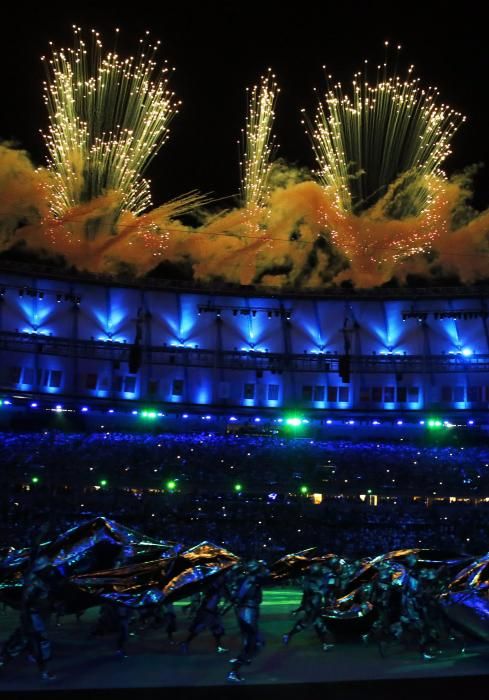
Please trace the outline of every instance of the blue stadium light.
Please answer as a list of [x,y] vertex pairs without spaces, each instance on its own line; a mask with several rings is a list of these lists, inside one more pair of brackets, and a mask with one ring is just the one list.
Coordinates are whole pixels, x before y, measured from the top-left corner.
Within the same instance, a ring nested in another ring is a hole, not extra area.
[[325,422],[329,425],[331,425],[333,421],[330,419],[329,419]]
[[465,357],[469,357],[473,355],[473,353],[472,349],[468,348],[464,348],[461,350],[461,354]]
[[187,419],[189,417],[188,414],[184,414],[183,413],[182,418]]
[[165,414],[163,412],[159,412],[157,413],[158,417],[163,417]]
[[424,425],[425,423],[425,421],[424,420],[420,420],[419,423],[420,425]]
[[255,417],[254,422],[258,423],[261,422],[261,418],[257,417]]
[[238,420],[235,416],[231,416],[229,419],[230,422],[236,422]]
[[55,411],[58,412],[62,412],[63,409],[61,405],[56,405],[55,407]]
[[110,409],[109,408],[108,413],[112,414],[114,413],[114,409]]
[[397,425],[403,425],[403,421],[402,420],[398,420],[397,423]]
[[374,420],[373,422],[372,420],[372,425],[380,425],[380,422],[376,420]]
[[277,419],[278,424],[279,423],[281,423],[284,421],[282,420],[284,419],[281,418]]
[[84,412],[88,412],[89,408],[88,410],[88,407],[85,406],[81,408],[81,411]]
[[350,425],[354,425],[355,423],[355,421],[353,420],[349,420],[347,423]]
[[309,424],[309,420],[307,419],[302,419],[302,423],[305,424]]
[[474,425],[474,420],[469,420],[467,423],[467,425]]
[[132,415],[138,415],[138,411],[137,410],[133,410],[132,413]]
[[32,402],[30,405],[31,408],[37,408],[38,406],[39,405],[35,402]]

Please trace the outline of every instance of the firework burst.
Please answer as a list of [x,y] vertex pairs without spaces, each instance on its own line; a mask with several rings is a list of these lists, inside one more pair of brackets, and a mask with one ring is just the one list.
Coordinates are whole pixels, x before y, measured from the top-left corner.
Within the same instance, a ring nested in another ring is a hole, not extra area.
[[49,115],[50,129],[44,136],[49,153],[49,169],[54,176],[55,184],[52,194],[52,211],[55,216],[62,216],[67,210],[112,191],[121,192],[120,210],[137,214],[151,206],[149,184],[142,176],[151,161],[168,137],[170,121],[178,110],[178,103],[168,87],[168,67],[165,62],[158,69],[155,57],[159,44],[151,45],[141,39],[139,52],[136,57],[121,59],[116,52],[104,53],[99,33],[93,30],[90,43],[86,44],[78,27],[74,27],[75,45],[73,49],[53,51],[52,58],[45,61],[48,77],[44,85],[44,96]]
[[273,74],[270,68],[266,75],[262,77],[259,85],[255,85],[249,94],[246,128],[243,133],[243,155],[241,165],[242,176],[241,189],[242,202],[245,208],[252,210],[265,207],[270,195],[270,178],[273,165],[272,160],[276,147],[275,138],[272,133],[275,116],[275,106],[279,90]]
[[314,122],[304,119],[308,126],[318,167],[317,176],[322,186],[334,192],[343,211],[358,214],[370,208],[388,192],[389,187],[396,183],[397,189],[386,203],[386,214],[397,219],[421,214],[432,198],[429,185],[433,177],[444,178],[441,166],[450,152],[450,142],[464,118],[458,113],[439,102],[439,94],[437,88],[422,89],[417,78],[412,78],[413,66],[409,68],[405,79],[396,74],[389,76],[386,62],[377,68],[377,79],[374,85],[369,84],[366,74],[356,73],[353,80],[351,94],[345,94],[340,83],[328,90],[319,104]]

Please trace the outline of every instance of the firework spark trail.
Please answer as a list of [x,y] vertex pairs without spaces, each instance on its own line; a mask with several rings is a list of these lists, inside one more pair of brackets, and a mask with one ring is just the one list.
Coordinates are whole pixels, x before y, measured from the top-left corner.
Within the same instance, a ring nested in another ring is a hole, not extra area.
[[[396,74],[388,77],[386,63],[378,68],[376,84],[370,85],[366,77],[359,72],[354,75],[351,95],[344,93],[340,82],[328,90],[319,105],[313,123],[305,117],[303,121],[308,126],[318,167],[317,175],[323,187],[331,189],[345,212],[359,213],[367,209],[386,194],[387,189],[404,174],[410,174],[410,193],[392,218],[421,214],[428,202],[430,194],[425,185],[427,177],[444,177],[440,167],[450,152],[450,141],[464,119],[460,114],[438,102],[439,93],[436,88],[423,89],[416,78],[411,77],[413,66],[409,68],[407,77],[403,79]],[[412,179],[419,183],[417,188]]]
[[45,62],[49,80],[44,84],[44,95],[50,121],[50,128],[45,138],[50,157],[49,168],[54,175],[56,183],[53,193],[53,213],[59,217],[68,209],[112,190],[123,193],[119,209],[137,214],[151,205],[149,185],[142,175],[154,156],[168,138],[169,123],[178,110],[179,104],[168,88],[167,64],[158,70],[155,57],[159,44],[147,45],[141,39],[139,55],[123,60],[114,52],[104,54],[99,33],[92,30],[91,45],[88,49],[79,28],[74,27],[75,48],[53,52],[52,58]]
[[246,128],[243,133],[243,157],[241,165],[242,173],[241,194],[244,207],[249,209],[265,207],[270,195],[270,179],[272,167],[272,158],[277,146],[272,131],[275,115],[275,106],[279,90],[274,75],[270,68],[266,75],[261,78],[260,84],[253,87],[249,96]]
[[[463,282],[489,276],[489,211],[475,216],[462,206],[471,194],[461,182],[447,180],[440,168],[462,117],[438,102],[436,89],[422,90],[417,80],[386,76],[386,66],[381,67],[375,87],[355,75],[352,97],[344,96],[340,86],[328,91],[310,128],[319,165],[318,182],[306,178],[304,172],[272,161],[275,147],[272,131],[278,88],[270,71],[250,93],[243,150],[241,207],[209,216],[204,224],[194,230],[175,218],[207,204],[207,198],[195,191],[141,214],[149,202],[149,186],[141,175],[168,135],[168,124],[178,105],[167,88],[166,68],[157,74],[153,48],[123,62],[115,53],[103,54],[99,35],[93,31],[90,51],[75,27],[76,48],[54,53],[47,70],[52,79],[44,88],[52,126],[46,138],[50,155],[49,169],[34,169],[22,152],[0,147],[0,247],[5,248],[22,239],[32,251],[63,256],[68,264],[94,272],[147,274],[161,262],[178,267],[195,280],[210,282],[216,278],[240,284],[252,284],[324,286],[350,280],[360,288],[382,284],[396,275],[401,282],[409,274],[456,273]],[[436,254],[430,260],[421,254],[429,249]]]
[[320,220],[325,228],[329,229],[331,237],[338,249],[350,262],[349,268],[334,276],[334,281],[338,283],[348,279],[360,287],[371,287],[387,282],[403,266],[405,258],[424,252],[430,243],[447,233],[450,226],[451,212],[460,196],[459,187],[443,180],[430,183],[430,198],[428,204],[420,215],[402,219],[383,219],[372,216],[367,212],[360,216],[345,212],[338,202],[331,198],[329,192],[323,190],[323,201],[320,211]]

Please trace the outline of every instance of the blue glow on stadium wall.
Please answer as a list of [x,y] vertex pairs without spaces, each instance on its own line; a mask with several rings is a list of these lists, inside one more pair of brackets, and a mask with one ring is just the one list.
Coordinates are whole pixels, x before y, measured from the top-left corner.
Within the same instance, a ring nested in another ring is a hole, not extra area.
[[[376,298],[312,298],[272,299],[229,294],[224,296],[135,288],[108,288],[104,285],[76,283],[82,304],[72,303],[73,280],[52,281],[54,291],[41,298],[17,292],[26,279],[18,277],[14,289],[4,294],[2,331],[8,335],[2,391],[9,391],[13,386],[46,394],[76,393],[81,402],[90,396],[131,401],[135,399],[216,406],[268,407],[289,410],[299,402],[303,409],[374,409],[380,411],[434,409],[442,401],[446,407],[462,411],[473,405],[487,411],[489,400],[489,375],[482,362],[489,350],[482,315],[474,314],[482,300],[430,299],[380,300]],[[347,318],[351,337],[351,354],[364,356],[360,365],[353,359],[348,401],[328,401],[328,385],[338,381],[337,356],[344,351],[344,322]],[[134,387],[127,381],[129,349],[135,338],[137,310],[144,312],[143,335],[143,362]],[[406,387],[406,401],[374,401],[373,392],[361,393],[362,387],[383,389],[388,386]],[[459,387],[471,374],[482,391],[469,391],[472,401],[453,401],[463,395],[454,391],[450,401],[441,400],[444,387]],[[184,396],[175,396],[168,375],[183,364]],[[83,343],[75,361],[67,344],[75,337]],[[61,386],[49,386],[52,369],[62,372]],[[124,377],[119,392],[112,389],[112,374]],[[97,374],[97,390],[85,388],[95,384],[86,375]],[[267,354],[290,354],[272,363]],[[316,362],[318,354],[326,358],[324,372]],[[105,342],[103,348],[89,346],[92,340]],[[395,356],[395,366],[378,355]],[[290,309],[291,319],[286,321],[284,309]],[[227,384],[230,388],[222,394],[220,384]],[[29,283],[45,287],[50,281]],[[147,354],[145,344],[151,344],[154,349]],[[168,352],[168,347],[179,348],[177,353]],[[393,373],[404,375],[395,382]],[[270,386],[279,385],[278,395]],[[416,389],[420,399],[412,401]],[[191,353],[197,347],[205,353]],[[148,388],[154,379],[157,387]]]
[[93,313],[99,324],[100,330],[109,338],[117,334],[121,326],[126,319],[127,313],[127,309],[121,308],[116,309],[111,308],[109,312],[103,312],[97,308],[93,308]]
[[30,324],[32,328],[38,328],[42,326],[49,317],[53,309],[44,300],[41,304],[37,299],[28,300],[23,298],[19,300],[19,304],[24,314],[26,321]]

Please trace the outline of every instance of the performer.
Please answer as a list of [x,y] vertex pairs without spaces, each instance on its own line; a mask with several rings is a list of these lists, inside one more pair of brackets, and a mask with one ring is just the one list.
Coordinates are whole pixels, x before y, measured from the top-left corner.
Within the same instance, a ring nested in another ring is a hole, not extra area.
[[210,630],[214,637],[217,653],[225,653],[229,650],[221,645],[221,639],[225,632],[222,620],[220,605],[222,599],[230,595],[225,583],[225,574],[221,573],[212,580],[204,592],[194,618],[189,629],[189,633],[185,641],[180,644],[180,648],[183,653],[188,653],[190,644],[192,640],[207,628]]
[[425,621],[425,612],[423,609],[425,595],[422,591],[422,585],[420,582],[420,572],[416,571],[417,559],[415,555],[411,554],[406,559],[404,564],[406,568],[406,575],[404,579],[401,600],[401,607],[400,624],[398,636],[407,640],[407,644],[411,640],[415,641],[422,656],[425,660],[429,660],[435,657],[429,647],[429,633]]
[[20,625],[3,645],[0,665],[2,665],[22,651],[27,648],[31,657],[37,664],[42,681],[53,681],[56,677],[48,668],[48,662],[51,657],[51,645],[47,635],[47,623],[49,615],[50,597],[51,589],[50,580],[53,568],[48,558],[38,554],[37,550],[33,560],[24,577],[24,583],[22,591],[22,604],[20,618]]
[[112,633],[116,635],[116,654],[118,658],[124,659],[128,656],[126,647],[129,634],[129,624],[132,613],[130,609],[123,605],[112,603],[106,603],[100,606],[99,619],[90,634],[91,637],[102,636],[108,633]]
[[236,580],[236,588],[233,600],[243,641],[242,649],[238,656],[230,660],[231,668],[226,680],[233,682],[239,682],[244,680],[239,672],[243,664],[249,665],[252,659],[264,644],[264,640],[258,629],[260,605],[262,601],[262,587],[268,578],[269,572],[264,561],[251,560]]
[[370,593],[370,601],[374,606],[377,617],[368,633],[362,636],[363,641],[367,642],[371,639],[376,642],[381,656],[385,657],[385,643],[393,637],[392,628],[396,598],[396,589],[393,583],[392,576],[392,572],[389,567],[381,568],[379,573],[372,583]]
[[283,636],[283,643],[287,645],[293,636],[312,625],[323,646],[323,651],[328,651],[334,647],[333,637],[322,617],[322,612],[326,594],[330,593],[329,586],[329,571],[320,564],[316,563],[311,566],[309,571],[304,578],[303,585],[303,595],[301,605],[299,609],[302,613],[301,617],[295,624],[290,631]]
[[166,632],[169,643],[174,644],[173,636],[177,628],[175,607],[172,602],[165,602],[160,604],[156,607],[143,610],[139,613],[138,627],[141,632],[149,628],[156,629],[162,629]]

